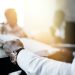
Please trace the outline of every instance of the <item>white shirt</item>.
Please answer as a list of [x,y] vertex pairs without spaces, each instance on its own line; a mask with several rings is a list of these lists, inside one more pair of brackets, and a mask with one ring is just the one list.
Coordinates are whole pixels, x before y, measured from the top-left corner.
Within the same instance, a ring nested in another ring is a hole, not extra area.
[[20,50],[20,54],[19,52],[17,59],[17,62],[20,68],[24,70],[27,74],[28,75],[72,75],[71,72],[71,64],[57,61],[53,60],[38,56],[31,52],[30,52],[26,49],[21,51]]
[[61,37],[63,40],[65,37],[65,25],[64,21],[61,25],[56,31],[55,35]]

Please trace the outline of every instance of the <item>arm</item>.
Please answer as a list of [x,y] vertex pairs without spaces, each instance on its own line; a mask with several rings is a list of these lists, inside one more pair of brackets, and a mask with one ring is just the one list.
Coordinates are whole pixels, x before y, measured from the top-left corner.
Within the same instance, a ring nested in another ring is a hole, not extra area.
[[70,66],[72,66],[70,64],[57,61],[53,60],[38,56],[32,53],[27,50],[23,50],[21,51],[20,51],[17,57],[17,62],[19,66],[19,68],[20,66],[22,70],[23,69],[27,74],[28,75],[59,75],[57,74],[62,75],[69,75]]

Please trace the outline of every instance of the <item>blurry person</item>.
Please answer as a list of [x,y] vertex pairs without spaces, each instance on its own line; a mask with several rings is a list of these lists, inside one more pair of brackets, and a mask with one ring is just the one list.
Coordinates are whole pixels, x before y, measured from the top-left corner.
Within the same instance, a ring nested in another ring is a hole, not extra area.
[[65,29],[64,30],[65,26],[65,13],[61,10],[57,10],[55,13],[53,24],[50,28],[50,32],[52,36],[54,39],[53,38],[54,42],[53,40],[54,43],[59,43],[63,42],[64,37],[65,33],[64,31]]
[[[73,44],[75,44],[75,7],[74,9],[75,4],[75,0],[60,0],[60,3],[59,0],[57,0],[56,3],[57,6],[55,7],[57,7],[56,10],[62,10],[65,14],[65,25],[66,23],[65,28],[65,36],[64,43]],[[75,50],[73,48],[70,50]],[[57,17],[58,19],[58,16]]]
[[4,34],[12,34],[19,37],[27,37],[26,33],[24,32],[22,28],[20,28],[17,24],[17,15],[15,9],[10,8],[5,11],[5,15],[7,22],[8,23],[3,25],[3,31],[2,29],[3,33]]
[[[54,47],[61,45],[61,44],[64,45],[65,37],[66,36],[65,33],[65,26],[67,29],[66,24],[65,20],[66,22],[65,17],[66,16],[64,11],[62,10],[56,10],[53,23],[52,27],[50,28],[50,32],[52,36],[50,37],[52,38],[50,43],[52,43],[50,44]],[[53,55],[49,55],[49,58],[57,59],[63,61],[65,61],[72,62],[73,58],[72,53],[70,49],[73,49],[71,47],[69,50],[69,48],[64,49],[64,47],[62,50]],[[68,37],[66,39],[70,37],[68,35]],[[66,57],[67,55],[67,59]],[[59,47],[58,46],[58,48],[59,48]],[[65,56],[65,57],[64,58],[64,56]]]

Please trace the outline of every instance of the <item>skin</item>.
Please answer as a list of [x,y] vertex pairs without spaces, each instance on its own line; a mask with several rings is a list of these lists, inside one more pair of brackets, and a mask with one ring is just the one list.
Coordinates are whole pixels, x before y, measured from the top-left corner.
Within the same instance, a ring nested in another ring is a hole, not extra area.
[[[60,27],[65,17],[65,15],[63,11],[59,10],[57,11],[56,12],[54,17],[54,21],[52,27],[51,26],[50,30],[52,33],[52,38],[54,38],[52,42],[55,40],[54,44],[55,42],[57,44],[58,43],[62,43],[63,39],[59,37],[56,37],[55,35],[56,29]],[[72,52],[73,54],[72,50],[67,49],[64,49],[60,50],[60,51],[48,56],[48,58],[51,58],[57,60],[71,63],[73,59],[73,57]],[[59,41],[60,42],[57,41],[58,39]]]
[[63,11],[59,10],[55,12],[54,20],[53,24],[50,28],[50,32],[52,36],[51,37],[55,39],[53,39],[54,43],[60,43],[64,40],[62,38],[55,35],[56,30],[59,28],[60,28],[60,25],[61,27],[63,20],[64,22],[65,16],[65,15]]
[[17,15],[15,10],[13,9],[7,9],[5,13],[6,18],[9,25],[14,28],[17,24]]

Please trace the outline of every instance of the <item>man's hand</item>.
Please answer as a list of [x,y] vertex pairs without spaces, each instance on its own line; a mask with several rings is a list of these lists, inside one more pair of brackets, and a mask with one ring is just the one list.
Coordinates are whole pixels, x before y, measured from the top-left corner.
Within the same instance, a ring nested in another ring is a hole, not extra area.
[[6,41],[3,46],[3,48],[8,56],[10,57],[12,63],[15,63],[16,61],[17,55],[19,51],[23,49],[23,45],[21,41],[19,39],[15,39],[17,40]]

